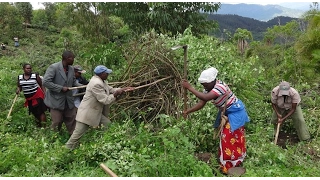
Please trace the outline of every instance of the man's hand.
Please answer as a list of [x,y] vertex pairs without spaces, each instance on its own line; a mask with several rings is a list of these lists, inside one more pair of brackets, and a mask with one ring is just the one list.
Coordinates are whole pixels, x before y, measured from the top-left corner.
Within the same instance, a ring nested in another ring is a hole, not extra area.
[[70,89],[67,87],[63,87],[61,91],[64,92],[66,92]]
[[123,88],[124,90],[124,92],[132,91],[136,88],[132,87],[127,87]]
[[16,92],[16,94],[19,94],[20,93],[20,89],[17,89]]
[[125,87],[120,89],[119,89],[114,92],[113,94],[116,98],[124,92],[126,92],[134,90],[134,87]]
[[116,98],[120,95],[122,94],[123,90],[119,89],[120,90],[116,90],[113,94],[114,97]]
[[276,122],[281,124],[283,120],[282,119],[282,115],[278,113],[275,114],[277,114],[277,118],[278,122]]

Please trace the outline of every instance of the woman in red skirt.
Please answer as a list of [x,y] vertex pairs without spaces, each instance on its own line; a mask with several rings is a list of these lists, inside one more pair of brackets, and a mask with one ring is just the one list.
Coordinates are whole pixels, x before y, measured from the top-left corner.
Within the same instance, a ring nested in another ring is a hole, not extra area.
[[26,62],[23,66],[24,73],[18,76],[16,94],[19,94],[22,90],[26,100],[24,106],[29,108],[29,114],[32,113],[36,119],[37,126],[40,127],[45,127],[46,119],[45,110],[46,112],[47,108],[43,101],[44,99],[44,88],[42,85],[42,81],[40,76],[36,73],[32,73],[32,68],[30,64]]
[[[249,122],[249,118],[244,105],[241,100],[237,98],[227,85],[222,81],[216,78],[218,73],[216,68],[211,67],[211,68],[204,70],[201,74],[198,80],[204,87],[204,91],[200,92],[194,89],[187,80],[182,80],[182,86],[187,89],[196,96],[200,100],[197,104],[183,112],[184,119],[188,114],[202,109],[207,102],[211,101],[219,110],[214,126],[214,127],[218,129],[220,125],[221,130],[219,133],[220,140],[219,147],[219,158],[221,169],[223,173],[227,174],[229,169],[231,168],[240,166],[244,160],[246,156],[246,151],[245,130],[244,126],[246,122]],[[224,116],[224,118],[220,117],[222,113]],[[226,121],[221,121],[222,118]]]

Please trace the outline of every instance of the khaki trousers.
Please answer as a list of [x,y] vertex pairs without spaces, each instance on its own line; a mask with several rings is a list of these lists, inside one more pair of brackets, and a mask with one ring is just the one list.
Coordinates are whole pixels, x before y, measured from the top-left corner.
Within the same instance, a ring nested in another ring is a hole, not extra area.
[[[304,119],[300,105],[299,104],[296,108],[295,112],[290,116],[287,119],[291,118],[293,121],[293,123],[300,141],[306,140],[310,139],[310,135]],[[281,109],[278,108],[278,112],[282,115],[282,117],[286,116],[290,111],[290,108],[289,110]],[[276,123],[277,125],[277,116],[275,112],[273,112],[272,119],[272,123],[276,125]],[[275,125],[275,130],[276,128],[276,126]]]
[[[78,146],[80,138],[82,137],[89,128],[89,125],[86,124],[81,122],[76,121],[76,124],[75,129],[71,136],[67,142],[65,147],[71,150],[72,150]],[[102,115],[100,123],[101,124],[104,126],[104,130],[106,130],[108,126],[111,122],[110,120],[103,115]]]

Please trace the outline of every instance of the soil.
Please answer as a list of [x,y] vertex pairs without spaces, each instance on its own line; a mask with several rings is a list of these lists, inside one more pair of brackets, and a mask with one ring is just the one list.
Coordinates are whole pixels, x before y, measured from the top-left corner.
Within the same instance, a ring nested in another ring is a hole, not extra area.
[[208,164],[209,164],[212,157],[213,157],[212,154],[213,153],[195,153],[195,155],[198,159],[207,163]]
[[288,133],[283,131],[280,131],[278,137],[277,145],[283,148],[284,149],[286,149],[286,145],[293,145],[299,142],[299,139],[297,135],[292,133]]

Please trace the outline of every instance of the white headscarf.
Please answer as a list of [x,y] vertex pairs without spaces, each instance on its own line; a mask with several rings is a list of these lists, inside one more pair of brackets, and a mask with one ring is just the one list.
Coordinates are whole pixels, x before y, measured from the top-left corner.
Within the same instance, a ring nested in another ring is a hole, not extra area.
[[209,83],[214,81],[215,80],[218,73],[218,70],[216,68],[212,67],[210,68],[209,68],[203,71],[202,72],[199,78],[198,79],[199,82],[202,83]]

